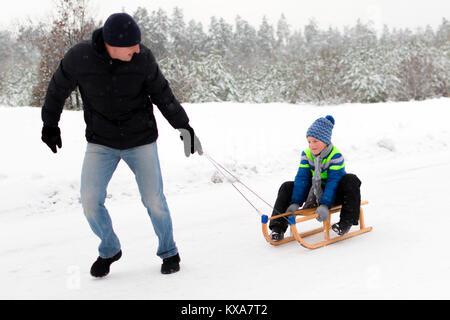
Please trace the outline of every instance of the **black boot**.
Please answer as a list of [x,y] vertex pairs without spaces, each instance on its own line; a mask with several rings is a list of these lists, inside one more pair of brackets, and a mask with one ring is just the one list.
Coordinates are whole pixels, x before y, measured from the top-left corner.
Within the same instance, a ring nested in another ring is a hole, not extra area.
[[284,232],[279,228],[274,227],[273,229],[272,227],[272,231],[270,235],[272,240],[277,242],[283,240],[284,238]]
[[180,270],[180,266],[179,264],[181,260],[179,255],[177,252],[177,254],[171,257],[163,259],[163,263],[161,267],[161,273],[164,274],[171,274],[179,271]]
[[122,251],[119,251],[117,254],[110,258],[104,258],[98,257],[97,259],[92,266],[90,272],[93,277],[103,277],[107,275],[109,273],[110,269],[110,265],[114,262],[120,259],[122,255]]
[[339,236],[343,236],[344,235],[349,231],[353,224],[352,222],[342,221],[339,222],[332,225],[332,230],[338,234]]

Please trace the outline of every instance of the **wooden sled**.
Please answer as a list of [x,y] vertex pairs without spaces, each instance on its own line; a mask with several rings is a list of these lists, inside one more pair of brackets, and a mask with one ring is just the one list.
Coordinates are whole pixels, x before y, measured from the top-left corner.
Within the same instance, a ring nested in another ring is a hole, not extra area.
[[[291,212],[282,214],[276,216],[270,217],[266,215],[262,215],[262,232],[267,241],[273,245],[279,245],[296,240],[303,246],[310,249],[315,249],[321,247],[368,232],[372,230],[372,227],[365,227],[363,211],[362,206],[368,204],[368,201],[362,201],[360,209],[359,230],[348,233],[342,236],[338,236],[333,238],[330,237],[331,219],[331,215],[341,210],[341,206],[334,206],[329,211],[330,213],[327,220],[323,222],[323,227],[302,233],[299,233],[296,224],[317,218],[319,216],[315,212],[316,208],[303,209],[296,212],[295,211],[296,217],[292,216]],[[286,237],[280,241],[273,241],[268,232],[268,221],[279,218],[287,216],[288,217],[291,233],[291,237]],[[306,242],[304,238],[321,232],[323,232],[324,236],[324,240],[313,244]]]

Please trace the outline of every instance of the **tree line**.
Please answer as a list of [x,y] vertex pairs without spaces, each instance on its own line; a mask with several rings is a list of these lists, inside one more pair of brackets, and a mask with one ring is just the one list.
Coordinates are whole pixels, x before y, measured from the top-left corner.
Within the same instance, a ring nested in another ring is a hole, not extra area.
[[[450,58],[450,23],[445,17],[435,30],[427,25],[416,30],[383,28],[382,32],[377,33],[372,24],[356,21],[354,25],[340,30],[331,27],[325,30],[319,28],[317,21],[311,20],[301,29],[293,30],[283,15],[274,26],[264,17],[258,27],[253,26],[238,15],[232,25],[219,17],[211,17],[206,30],[202,24],[193,20],[186,22],[182,10],[176,7],[170,14],[161,9],[150,11],[140,6],[132,15],[141,27],[143,43],[151,49],[178,99],[182,102],[196,103],[218,101],[263,103],[272,102],[331,104],[359,102],[364,103],[417,100],[449,96]],[[103,21],[95,21],[89,9],[89,0],[57,0],[54,19],[48,23],[22,25],[16,36],[7,30],[0,31],[0,40],[8,45],[0,48],[0,103],[15,105],[27,105],[42,106],[48,82],[67,49],[82,39],[90,39],[93,30],[102,26]],[[79,93],[75,92],[66,103],[66,108],[82,109]]]

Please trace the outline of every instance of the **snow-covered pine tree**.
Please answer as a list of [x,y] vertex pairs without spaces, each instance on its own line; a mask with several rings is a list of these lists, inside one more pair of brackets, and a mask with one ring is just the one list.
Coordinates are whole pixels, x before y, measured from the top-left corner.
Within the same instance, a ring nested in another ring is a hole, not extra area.
[[257,33],[256,29],[252,26],[245,20],[238,16],[235,19],[235,29],[232,42],[231,48],[232,56],[230,64],[235,67],[236,74],[240,74],[239,68],[243,67],[248,68],[253,68],[258,63],[257,54],[258,47],[257,44]]
[[233,36],[232,25],[229,24],[222,18],[217,19],[214,15],[210,20],[208,31],[207,49],[209,53],[213,53],[220,56],[225,57],[229,56],[229,48],[231,44]]
[[277,47],[279,48],[283,48],[287,46],[291,32],[290,27],[284,14],[282,14],[279,20],[278,20],[276,32],[276,39]]
[[151,28],[151,24],[149,15],[148,11],[145,7],[141,7],[139,6],[132,15],[132,16],[136,22],[140,27],[141,35],[141,40],[143,44],[147,46],[152,47],[152,43],[151,38],[153,34],[153,30]]
[[186,24],[184,20],[184,15],[182,9],[175,7],[169,20],[169,28],[168,32],[170,36],[169,41],[169,56],[176,56],[183,59],[190,57],[185,57],[185,49],[187,45]]
[[[346,30],[345,39],[345,44],[347,49],[340,62],[341,66],[340,77],[343,87],[344,101],[369,103],[387,101],[392,95],[393,88],[398,88],[399,82],[397,68],[393,68],[388,54],[390,49],[378,45],[378,41],[376,32],[371,24],[364,24],[358,19],[356,26]],[[386,29],[384,36],[387,37]]]
[[257,32],[257,43],[259,56],[262,60],[267,61],[274,62],[276,58],[275,55],[275,50],[277,43],[275,37],[275,32],[273,26],[269,24],[268,20],[266,16],[264,16]]
[[178,58],[167,58],[161,61],[160,65],[162,70],[169,82],[175,95],[181,102],[207,102],[230,101],[236,101],[238,95],[234,78],[227,67],[224,58],[218,54],[212,54],[200,60],[192,60],[183,62]]
[[7,91],[7,84],[8,78],[7,74],[12,65],[11,60],[12,53],[12,49],[14,45],[14,43],[11,38],[10,32],[1,30],[0,33],[0,41],[3,45],[0,48],[0,55],[2,58],[2,62],[0,65],[0,104],[9,104],[6,99],[7,97],[6,93]]
[[342,84],[347,87],[346,92],[346,100],[352,102],[357,102],[370,103],[387,101],[398,89],[400,85],[400,81],[397,75],[397,68],[392,66],[388,56],[382,49],[372,48],[360,48],[359,51],[353,50],[347,53],[341,62],[343,64],[342,75]]
[[194,20],[190,20],[186,29],[186,31],[188,38],[186,50],[186,55],[192,59],[198,59],[202,57],[207,56],[207,51],[206,49],[208,41],[207,36],[203,30],[203,26],[199,21],[198,23]]
[[168,48],[169,44],[168,35],[169,25],[169,21],[168,16],[164,10],[160,9],[156,11],[152,11],[150,18],[148,29],[149,29],[150,35],[149,39],[150,43],[150,47],[155,56],[157,60],[162,59],[170,54]]
[[196,86],[194,89],[192,96],[193,101],[204,102],[235,101],[237,100],[238,93],[237,92],[234,78],[231,74],[222,55],[212,53],[207,58],[202,61],[194,62],[193,65],[192,75],[196,82]]
[[[426,26],[413,32],[409,30],[384,28],[379,39],[370,23],[357,22],[355,26],[344,28],[341,33],[335,29],[321,30],[317,21],[311,19],[303,29],[291,30],[284,16],[281,16],[274,29],[265,16],[257,29],[237,15],[233,27],[220,17],[213,17],[206,33],[201,24],[192,20],[186,25],[181,9],[175,8],[170,18],[162,9],[150,13],[139,7],[134,15],[142,30],[143,40],[153,51],[178,98],[182,101],[197,102],[201,101],[282,102],[300,103],[304,102],[313,103],[375,102],[389,100],[405,100],[449,96],[450,60],[450,24],[445,18],[436,31]],[[0,92],[3,102],[7,91],[7,98],[24,96],[27,81],[31,81],[38,69],[38,85],[34,86],[35,105],[41,106],[49,79],[66,50],[80,38],[89,39],[94,27],[87,27],[85,35],[79,37],[80,22],[92,19],[85,14],[79,19],[71,12],[89,1],[57,0],[57,15],[52,24],[42,24],[35,29],[41,37],[32,36],[33,43],[41,60],[40,69],[36,68],[36,61],[30,64],[2,56]],[[79,104],[79,96],[75,95],[67,102],[70,106]],[[31,57],[29,48],[25,48],[24,56]],[[9,68],[13,65],[21,68]]]
[[178,56],[174,55],[175,56],[169,56],[159,61],[159,65],[163,74],[168,81],[172,90],[174,94],[180,102],[195,102],[191,100],[191,96],[194,92],[195,84],[195,79],[192,77],[191,68],[189,64],[182,60]]
[[26,41],[21,41],[10,36],[10,32],[4,31],[0,31],[0,40],[4,45],[0,50],[0,55],[2,58],[2,62],[0,65],[0,104],[12,106],[24,106],[29,105],[31,96],[33,83],[37,83],[37,70],[35,60],[39,58],[37,52],[31,48],[31,44]]

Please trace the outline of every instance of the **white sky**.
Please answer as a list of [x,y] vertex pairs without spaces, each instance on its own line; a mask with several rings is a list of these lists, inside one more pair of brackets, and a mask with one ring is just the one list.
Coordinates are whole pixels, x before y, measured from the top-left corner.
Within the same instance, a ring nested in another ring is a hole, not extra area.
[[[442,22],[442,17],[450,19],[450,0],[444,0],[107,0],[91,0],[93,8],[98,20],[105,20],[111,13],[120,12],[124,7],[126,12],[132,14],[138,6],[146,7],[150,11],[161,8],[170,14],[176,5],[183,10],[186,22],[192,19],[203,23],[204,30],[206,31],[211,16],[222,17],[234,26],[234,18],[239,15],[255,27],[259,26],[264,14],[274,26],[283,12],[293,30],[302,28],[309,22],[310,18],[315,18],[320,28],[353,26],[358,18],[365,22],[372,20],[378,30],[385,24],[392,28],[408,28],[413,29],[429,25],[435,28]],[[51,11],[53,0],[12,0],[0,10],[0,27],[9,27],[14,21],[22,21],[26,16],[34,19],[45,18]]]

